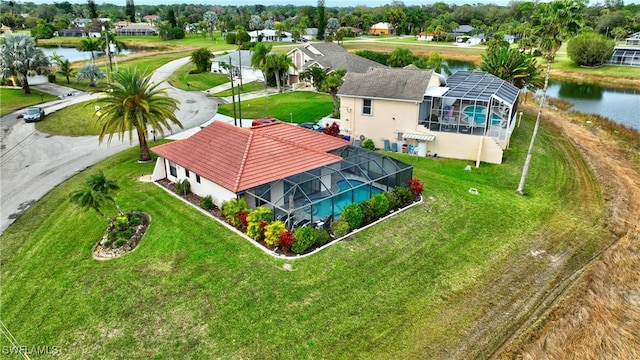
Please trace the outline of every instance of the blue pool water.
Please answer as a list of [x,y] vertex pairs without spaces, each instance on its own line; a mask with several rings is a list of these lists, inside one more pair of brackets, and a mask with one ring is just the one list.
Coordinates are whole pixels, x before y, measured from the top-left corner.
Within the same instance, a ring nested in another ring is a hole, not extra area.
[[[341,180],[336,182],[340,192],[345,192],[333,197],[334,206],[333,213],[334,217],[339,216],[343,209],[343,208],[352,203],[360,203],[370,198],[370,196],[380,193],[384,191],[370,185],[365,185],[364,181],[354,180]],[[332,214],[332,198],[324,198],[325,199],[313,205],[313,217],[325,218]],[[360,186],[350,191],[348,191],[344,191],[357,186]],[[316,201],[322,199],[322,198],[318,198],[313,200]]]
[[[475,105],[477,106],[466,106],[463,110],[464,114],[468,116],[469,118],[474,119],[475,124],[480,124],[484,122],[486,118],[486,106],[481,106]],[[499,125],[503,119],[499,115],[495,114],[491,114],[491,125]]]

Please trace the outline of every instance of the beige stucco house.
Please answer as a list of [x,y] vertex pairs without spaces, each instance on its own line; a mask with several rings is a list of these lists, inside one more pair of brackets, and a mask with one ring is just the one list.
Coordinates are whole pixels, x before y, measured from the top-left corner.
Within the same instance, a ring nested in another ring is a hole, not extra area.
[[446,80],[429,70],[421,70],[411,66],[405,69],[389,68],[375,68],[364,74],[348,73],[338,94],[341,100],[341,127],[355,139],[369,138],[373,140],[378,148],[405,150],[417,156],[436,155],[451,158],[471,160],[498,164],[502,162],[503,150],[507,148],[515,122],[519,89],[493,75],[483,72],[459,71]]

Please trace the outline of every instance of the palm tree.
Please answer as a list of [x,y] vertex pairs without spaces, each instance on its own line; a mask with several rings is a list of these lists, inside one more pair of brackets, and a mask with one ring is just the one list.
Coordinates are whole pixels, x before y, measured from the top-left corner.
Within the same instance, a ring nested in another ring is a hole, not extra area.
[[551,65],[557,51],[560,47],[563,39],[577,32],[580,28],[582,24],[582,11],[585,5],[581,0],[559,0],[549,3],[539,3],[533,17],[536,25],[534,30],[541,40],[539,45],[547,60],[543,89],[543,93],[540,103],[532,136],[526,157],[520,181],[516,192],[520,194],[524,194],[524,188],[533,151],[534,145],[538,130],[543,107],[546,99],[548,85],[551,69]]
[[87,64],[80,68],[76,76],[76,79],[81,80],[89,80],[89,87],[96,87],[96,80],[105,78],[105,74],[101,71],[97,65],[93,64]]
[[46,73],[50,70],[50,61],[44,54],[42,50],[37,48],[35,40],[26,34],[13,34],[9,33],[0,38],[0,69],[2,73],[2,78],[16,76],[22,85],[25,94],[30,94],[30,89],[27,76],[29,72]]
[[73,76],[73,69],[69,60],[68,59],[64,59],[57,63],[58,67],[57,73],[61,74],[61,75],[65,76],[68,84],[70,83],[70,77]]
[[537,65],[536,60],[532,57],[521,53],[518,49],[505,47],[495,47],[497,48],[488,49],[486,54],[482,56],[481,70],[492,74],[512,84],[520,89],[525,88],[541,88],[543,83],[540,77],[541,72]]
[[327,75],[325,69],[318,66],[312,66],[302,71],[299,75],[301,80],[305,80],[309,79],[312,80],[314,86],[317,91],[321,91],[322,84]]
[[117,212],[121,214],[122,212],[111,193],[119,190],[119,186],[112,180],[107,178],[101,170],[97,173],[92,175],[85,180],[85,185],[83,188],[73,191],[70,195],[70,200],[81,207],[93,209],[102,216],[109,219],[101,210],[106,202],[112,202],[116,208]]
[[332,72],[325,77],[322,83],[322,91],[330,93],[333,99],[334,109],[333,114],[339,115],[339,103],[338,99],[337,94],[344,81],[344,77],[347,71],[344,69],[339,69],[333,72]]
[[446,62],[445,58],[438,53],[433,53],[428,56],[426,63],[428,68],[432,69],[435,73],[442,73],[443,70],[447,75],[451,75],[451,72]]
[[84,208],[88,209],[92,209],[96,211],[99,215],[109,220],[111,220],[100,210],[108,200],[104,194],[93,190],[86,186],[82,188],[74,191],[70,195],[70,201]]
[[77,48],[78,51],[85,52],[90,52],[91,56],[92,63],[96,63],[95,62],[94,52],[100,50],[99,42],[90,37],[88,37],[80,40],[80,44]]
[[176,118],[174,113],[178,105],[178,101],[168,96],[165,90],[157,88],[162,83],[150,84],[150,75],[138,72],[137,67],[114,74],[115,83],[111,85],[107,94],[96,102],[101,105],[101,114],[97,120],[101,125],[101,131],[99,135],[100,143],[108,134],[108,143],[112,140],[114,134],[118,133],[118,137],[122,142],[125,133],[129,133],[129,141],[132,142],[132,131],[136,129],[140,148],[140,162],[146,162],[151,161],[147,140],[147,126],[163,136],[165,128],[170,129],[172,123],[183,129],[182,123]]
[[278,92],[282,92],[281,83],[281,74],[282,72],[286,73],[290,67],[296,68],[295,67],[293,60],[284,53],[278,54],[269,54],[266,58],[265,64],[265,68],[271,71],[275,74],[276,79],[276,83],[278,90]]
[[251,50],[251,66],[257,69],[260,69],[262,73],[265,80],[265,91],[267,86],[265,71],[265,67],[267,55],[268,55],[272,48],[272,45],[267,45],[259,41]]

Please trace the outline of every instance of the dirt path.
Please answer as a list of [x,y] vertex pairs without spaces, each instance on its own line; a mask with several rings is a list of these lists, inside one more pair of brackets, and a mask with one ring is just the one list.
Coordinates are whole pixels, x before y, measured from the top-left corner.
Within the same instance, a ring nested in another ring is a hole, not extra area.
[[609,227],[620,238],[597,259],[584,268],[566,292],[550,305],[537,322],[500,350],[494,357],[501,359],[515,358],[530,359],[640,359],[640,170],[640,157],[636,154],[627,154],[613,137],[603,131],[578,121],[569,121],[559,113],[545,110],[544,117],[560,128],[564,133],[582,152],[601,182],[609,207]]

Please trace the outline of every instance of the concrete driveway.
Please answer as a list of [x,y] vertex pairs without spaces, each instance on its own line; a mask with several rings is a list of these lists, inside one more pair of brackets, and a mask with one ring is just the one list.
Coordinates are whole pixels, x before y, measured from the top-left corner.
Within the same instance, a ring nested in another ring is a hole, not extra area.
[[[79,172],[102,160],[135,144],[121,143],[116,139],[110,144],[105,143],[99,144],[97,136],[75,137],[51,136],[36,131],[34,123],[25,123],[17,117],[20,111],[0,118],[0,234],[32,204],[57,185]],[[176,115],[186,129],[198,126],[212,118],[217,110],[217,103],[201,92],[187,92],[176,89],[165,83],[161,87],[165,88],[170,96],[180,101]],[[47,114],[74,103],[91,100],[95,95],[85,94],[78,94],[41,105]],[[159,68],[151,77],[154,82],[163,81],[176,70],[189,62],[189,57],[170,62]],[[47,84],[46,92],[68,94],[68,88]],[[174,134],[182,130],[174,126],[167,134]]]

